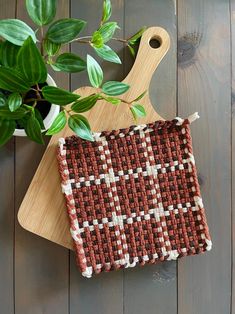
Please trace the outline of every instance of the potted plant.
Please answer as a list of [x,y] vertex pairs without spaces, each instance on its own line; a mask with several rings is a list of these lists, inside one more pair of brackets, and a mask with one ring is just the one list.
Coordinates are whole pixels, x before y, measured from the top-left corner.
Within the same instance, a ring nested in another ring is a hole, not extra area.
[[[119,96],[127,91],[130,86],[124,83],[116,81],[103,82],[103,72],[98,62],[89,53],[84,59],[72,53],[61,53],[62,46],[73,42],[91,45],[98,57],[109,62],[122,63],[116,52],[111,49],[107,43],[111,40],[116,40],[126,44],[134,57],[135,53],[135,46],[138,42],[145,28],[141,28],[132,38],[126,39],[115,38],[114,33],[118,27],[117,23],[110,20],[112,9],[110,0],[103,0],[103,14],[99,26],[91,36],[78,36],[85,27],[86,22],[80,19],[66,18],[54,21],[56,10],[56,0],[26,0],[26,8],[29,15],[39,30],[34,30],[21,20],[15,19],[0,20],[0,146],[4,145],[13,135],[20,136],[27,136],[32,140],[40,144],[44,144],[43,135],[52,135],[62,130],[66,124],[80,137],[87,140],[93,140],[89,122],[82,113],[88,111],[100,100],[104,99],[111,104],[118,105],[122,101]],[[48,66],[55,71],[60,71],[68,73],[87,71],[90,83],[94,87],[100,88],[100,92],[82,98],[81,96],[57,87],[53,79],[48,73]],[[143,106],[137,103],[145,94],[141,94],[131,105],[130,110],[135,118],[146,115]],[[48,26],[46,32],[44,26]]]

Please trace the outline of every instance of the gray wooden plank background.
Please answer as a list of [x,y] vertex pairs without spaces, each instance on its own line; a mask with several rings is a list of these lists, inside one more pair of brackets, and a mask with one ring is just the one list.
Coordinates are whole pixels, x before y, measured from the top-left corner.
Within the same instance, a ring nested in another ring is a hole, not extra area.
[[[160,25],[167,29],[171,37],[171,49],[155,74],[151,86],[151,99],[159,113],[166,118],[171,118],[177,114],[184,116],[198,110],[202,118],[192,125],[194,149],[204,201],[213,242],[213,250],[202,256],[189,257],[177,262],[171,262],[102,275],[90,280],[82,278],[75,265],[74,254],[65,249],[27,232],[20,227],[16,218],[18,209],[43,153],[45,148],[22,138],[14,138],[4,147],[0,149],[0,314],[52,314],[91,314],[144,314],[224,314],[235,313],[234,278],[234,270],[235,216],[232,211],[235,207],[234,181],[235,177],[235,126],[234,113],[235,87],[234,70],[235,0],[150,0],[146,1],[134,0],[113,0],[113,19],[118,21],[121,28],[119,32],[120,37],[128,37],[142,26]],[[58,0],[58,17],[77,17],[88,20],[87,33],[92,32],[97,26],[101,14],[102,0]],[[123,62],[122,66],[102,62],[106,79],[123,79],[133,64],[133,60],[126,49],[114,42],[113,47],[117,50]],[[30,22],[24,7],[24,0],[0,0],[0,18],[10,18],[17,17]],[[86,73],[70,76],[58,74],[53,74],[59,86],[74,89],[88,83]],[[83,55],[88,51],[86,46],[76,44],[65,48]]]

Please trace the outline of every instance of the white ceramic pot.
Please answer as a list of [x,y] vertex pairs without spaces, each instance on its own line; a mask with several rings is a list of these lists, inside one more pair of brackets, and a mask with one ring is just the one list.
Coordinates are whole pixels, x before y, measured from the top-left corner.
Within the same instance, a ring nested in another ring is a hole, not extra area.
[[[59,113],[60,109],[60,106],[53,104],[51,104],[51,106],[50,110],[48,114],[43,121],[44,122],[45,130],[48,130],[50,127],[55,118]],[[23,129],[15,129],[14,136],[27,136],[25,130]],[[56,84],[52,77],[48,74],[47,81],[46,81],[49,86],[56,86]]]

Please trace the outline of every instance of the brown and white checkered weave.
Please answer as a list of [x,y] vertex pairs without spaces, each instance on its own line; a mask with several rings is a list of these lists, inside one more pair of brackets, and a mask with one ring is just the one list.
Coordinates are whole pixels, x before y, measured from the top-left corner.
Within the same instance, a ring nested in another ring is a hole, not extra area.
[[125,267],[133,267],[138,263],[142,265],[159,261],[176,259],[183,256],[197,254],[211,249],[212,244],[207,224],[199,187],[192,148],[189,124],[197,117],[197,113],[186,119],[176,118],[171,121],[158,121],[144,125],[134,126],[124,129],[94,133],[94,142],[86,141],[74,136],[60,139],[58,152],[59,168],[62,180],[62,188],[66,198],[71,227],[71,233],[74,241],[77,257],[77,262],[84,276],[91,277],[93,273],[97,273]]

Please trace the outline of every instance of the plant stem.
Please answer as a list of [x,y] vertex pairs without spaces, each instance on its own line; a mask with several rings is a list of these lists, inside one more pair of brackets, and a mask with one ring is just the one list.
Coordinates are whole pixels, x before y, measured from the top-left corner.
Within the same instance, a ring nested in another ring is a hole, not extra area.
[[28,103],[32,102],[37,101],[37,102],[44,101],[44,99],[41,99],[32,98],[24,100],[24,103]]
[[120,101],[124,103],[129,105],[129,107],[132,103],[132,101],[130,101],[130,102],[123,99],[119,98]]
[[[117,99],[118,99],[122,102],[129,105],[130,106],[131,106],[134,100],[132,101],[128,101],[124,99],[117,97]],[[107,100],[104,98],[108,96],[107,95],[103,96],[101,93],[100,97],[102,97],[97,100]]]
[[41,100],[41,96],[39,92],[40,89],[38,83],[36,85],[36,92],[37,100]]
[[86,43],[90,43],[90,40],[84,40],[86,39],[90,39],[93,37],[91,36],[85,36],[77,38],[76,38],[69,42],[71,43],[75,42]]
[[110,39],[117,41],[124,43],[127,43],[128,41],[128,40],[120,38],[116,38],[114,37]]
[[[90,40],[86,40],[86,39],[90,39],[93,37],[91,36],[84,36],[82,37],[76,38],[71,41],[70,43],[76,42],[89,44],[90,42]],[[127,44],[128,40],[126,39],[118,38],[114,37],[110,39],[113,40],[123,43]]]

